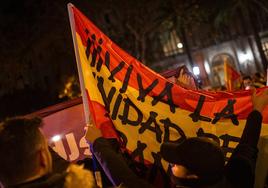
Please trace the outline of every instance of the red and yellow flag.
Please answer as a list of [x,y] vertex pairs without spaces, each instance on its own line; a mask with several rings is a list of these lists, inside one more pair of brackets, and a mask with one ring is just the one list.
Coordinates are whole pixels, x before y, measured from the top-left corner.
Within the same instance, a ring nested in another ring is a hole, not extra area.
[[[252,108],[251,97],[251,91],[245,91],[229,93],[227,92],[212,92],[188,90],[172,83],[148,68],[136,59],[132,57],[114,43],[77,9],[70,4],[69,10],[75,48],[81,84],[85,94],[84,103],[90,109],[91,117],[95,125],[101,129],[105,137],[122,137],[127,149],[133,152],[133,158],[138,158],[143,161],[152,162],[160,150],[160,144],[166,141],[179,141],[187,137],[204,136],[211,137],[223,145],[227,158],[232,150],[232,149],[238,142],[245,124],[247,115],[251,112]],[[268,108],[266,108],[264,114],[264,123],[262,131],[262,135],[268,135]]]
[[240,78],[240,74],[231,66],[228,63],[226,59],[224,61],[224,67],[225,79],[226,87],[228,91],[233,91],[235,88],[236,81]]

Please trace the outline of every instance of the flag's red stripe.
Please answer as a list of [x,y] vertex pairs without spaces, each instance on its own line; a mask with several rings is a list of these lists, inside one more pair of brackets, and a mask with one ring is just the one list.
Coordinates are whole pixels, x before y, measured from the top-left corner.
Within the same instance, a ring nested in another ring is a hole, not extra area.
[[102,135],[106,138],[117,138],[117,134],[115,130],[112,122],[108,115],[106,110],[103,105],[95,101],[90,100],[90,95],[89,97],[88,92],[87,92],[88,102],[91,114],[89,115],[92,117],[94,122],[96,126],[97,127],[102,131]]

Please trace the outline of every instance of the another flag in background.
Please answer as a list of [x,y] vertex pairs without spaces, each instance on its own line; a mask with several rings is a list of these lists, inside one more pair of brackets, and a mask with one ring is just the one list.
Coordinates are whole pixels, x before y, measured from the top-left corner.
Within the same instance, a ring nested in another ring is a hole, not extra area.
[[240,78],[240,74],[231,66],[229,64],[227,61],[227,59],[225,59],[224,62],[224,71],[225,77],[224,75],[227,90],[230,91],[234,91],[236,89],[236,85],[239,78]]

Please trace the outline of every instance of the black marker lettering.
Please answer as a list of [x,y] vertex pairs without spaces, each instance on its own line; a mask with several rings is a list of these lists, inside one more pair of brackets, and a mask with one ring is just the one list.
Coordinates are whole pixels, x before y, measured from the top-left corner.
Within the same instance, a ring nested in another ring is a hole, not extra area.
[[[156,136],[156,140],[160,143],[161,143],[161,140],[162,132],[158,124],[157,123],[155,118],[156,118],[158,114],[155,112],[150,112],[150,116],[146,122],[145,123],[141,123],[141,128],[140,126],[139,132],[140,134],[144,132],[147,129],[153,132],[155,132]],[[155,127],[150,126],[153,122],[155,126]]]
[[[118,115],[119,119],[121,119],[123,125],[128,124],[134,126],[138,126],[142,121],[143,115],[142,113],[135,105],[130,99],[126,98],[127,99],[124,99],[125,104],[124,106],[123,115]],[[137,115],[137,119],[135,120],[130,120],[129,118],[129,114],[130,106],[136,111]]]
[[123,69],[123,68],[125,64],[126,63],[122,61],[121,63],[120,61],[120,63],[116,68],[111,71],[111,74],[108,79],[112,81],[113,82],[115,82],[114,75]]
[[176,107],[173,101],[172,96],[172,92],[171,92],[173,85],[172,83],[167,82],[165,87],[161,93],[153,99],[152,103],[153,107],[155,105],[162,99],[166,96],[167,96],[167,103],[168,103],[170,107],[170,111],[173,113],[175,113],[175,107]]
[[158,79],[154,80],[145,90],[142,83],[142,79],[139,73],[137,75],[137,79],[139,90],[139,95],[137,99],[137,100],[141,100],[143,103],[145,100],[145,96],[149,94],[158,83],[159,82]]
[[105,105],[105,110],[106,108],[107,112],[110,112],[110,104],[113,97],[116,91],[116,88],[114,87],[111,88],[109,92],[108,97],[106,95],[103,85],[104,79],[101,77],[97,77],[98,82],[97,85],[98,88],[101,94],[103,101]]
[[124,93],[126,91],[130,77],[131,73],[133,69],[133,67],[134,66],[130,65],[127,70],[127,72],[124,79],[122,87],[119,91],[121,92],[119,93]]
[[[161,120],[159,121],[164,124],[164,130],[165,128],[164,137],[164,142],[180,142],[186,139],[185,133],[183,131],[179,126],[171,122],[169,118],[165,118],[167,119]],[[179,138],[177,140],[173,141],[170,140],[170,133],[169,129],[170,127],[174,129],[178,132]]]
[[221,118],[229,118],[231,119],[233,124],[235,125],[239,125],[239,122],[237,118],[237,115],[234,114],[234,105],[236,101],[237,100],[230,100],[232,99],[228,100],[228,103],[226,107],[219,113],[215,113],[215,117],[212,121],[212,124],[216,124]]
[[210,118],[200,115],[201,110],[203,105],[205,101],[205,96],[201,95],[200,94],[200,98],[199,98],[197,106],[194,112],[189,115],[191,117],[193,122],[197,122],[198,120],[210,122],[211,120]]

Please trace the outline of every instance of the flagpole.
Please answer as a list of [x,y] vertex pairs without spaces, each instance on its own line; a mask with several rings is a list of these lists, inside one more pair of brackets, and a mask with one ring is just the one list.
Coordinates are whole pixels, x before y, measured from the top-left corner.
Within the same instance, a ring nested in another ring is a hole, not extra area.
[[[85,114],[86,125],[88,126],[92,126],[90,116],[89,110],[88,99],[85,88],[85,86],[83,78],[83,74],[81,64],[78,47],[75,28],[74,16],[72,8],[74,7],[74,5],[70,3],[67,4],[68,9],[69,19],[72,33],[72,37],[74,45],[76,60],[78,70],[80,86],[82,95],[83,103],[84,110]],[[100,170],[96,159],[93,154],[92,156],[94,169],[94,173],[97,185],[101,188],[103,187],[102,182],[102,180]],[[92,148],[92,144],[90,147],[91,152],[93,151]]]
[[89,125],[91,122],[89,110],[88,99],[86,92],[83,76],[83,75],[80,58],[79,57],[79,53],[77,41],[75,28],[75,24],[73,10],[71,9],[75,6],[71,3],[69,3],[67,4],[68,10],[69,18],[71,29],[73,42],[74,46],[76,61],[78,70],[80,86],[81,91],[82,95],[83,104],[84,110],[85,115],[86,125]]

